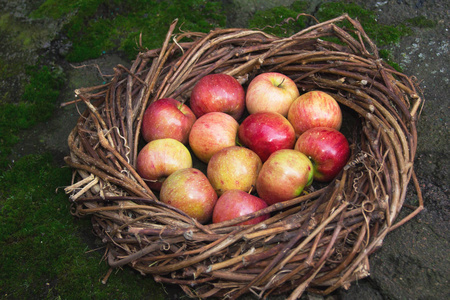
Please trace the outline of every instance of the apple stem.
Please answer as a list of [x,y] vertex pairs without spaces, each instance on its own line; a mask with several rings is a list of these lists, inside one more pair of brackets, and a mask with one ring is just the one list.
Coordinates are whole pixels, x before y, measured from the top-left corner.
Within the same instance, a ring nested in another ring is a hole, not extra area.
[[240,142],[240,141],[238,137],[239,136],[236,136],[235,141],[236,145],[243,147],[245,146]]
[[248,194],[251,194],[255,187],[254,186],[253,184],[248,192]]
[[285,79],[284,77],[281,82],[276,86],[279,87],[284,83]]

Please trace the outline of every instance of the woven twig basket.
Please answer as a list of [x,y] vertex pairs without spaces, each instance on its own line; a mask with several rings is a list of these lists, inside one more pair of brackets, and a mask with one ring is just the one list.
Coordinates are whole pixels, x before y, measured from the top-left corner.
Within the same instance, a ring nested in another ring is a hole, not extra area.
[[[290,299],[298,298],[305,290],[326,295],[340,287],[348,287],[351,282],[369,275],[368,256],[381,246],[386,234],[415,216],[423,207],[422,196],[413,169],[417,138],[416,131],[417,116],[423,102],[415,80],[395,70],[380,59],[376,47],[356,20],[344,15],[335,19],[312,26],[287,38],[280,38],[258,31],[243,29],[220,29],[205,33],[184,32],[173,36],[177,21],[172,23],[162,48],[140,52],[130,69],[117,65],[112,81],[104,85],[78,89],[76,94],[88,106],[68,138],[70,153],[65,162],[75,170],[72,185],[66,189],[73,204],[73,214],[77,216],[91,215],[94,231],[107,246],[106,258],[112,268],[128,265],[142,273],[152,275],[157,282],[179,285],[190,297],[206,298],[211,296],[235,298],[250,292],[262,297],[272,294],[290,292]],[[135,170],[136,156],[141,145],[140,126],[145,108],[154,100],[165,97],[186,101],[194,84],[208,73],[226,73],[238,79],[244,86],[259,73],[269,71],[284,73],[295,81],[300,91],[322,90],[332,95],[357,123],[350,137],[352,153],[349,163],[335,180],[300,197],[271,206],[255,214],[222,223],[202,225],[175,208],[160,202]],[[419,199],[419,206],[400,220],[396,220],[403,205],[411,178]],[[256,226],[233,226],[243,221],[269,212],[272,217]],[[337,26],[347,19],[352,28]]]

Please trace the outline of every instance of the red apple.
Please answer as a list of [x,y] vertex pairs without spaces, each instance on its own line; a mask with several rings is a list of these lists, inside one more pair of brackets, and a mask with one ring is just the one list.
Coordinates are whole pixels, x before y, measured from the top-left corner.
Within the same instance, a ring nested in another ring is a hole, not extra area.
[[184,168],[173,173],[166,179],[162,185],[160,195],[160,200],[163,202],[181,210],[191,217],[196,219],[201,223],[205,223],[210,220],[217,200],[217,195],[207,178],[200,170],[193,168]]
[[308,130],[299,137],[295,145],[295,149],[303,153],[310,158],[313,164],[314,172],[314,180],[325,182],[331,181],[342,169],[348,161],[350,153],[348,141],[342,133],[332,128],[322,127],[316,127]]
[[273,204],[294,198],[300,195],[304,188],[312,184],[313,178],[313,167],[311,162],[307,156],[297,150],[291,149],[282,149],[273,153],[263,165],[259,173],[256,183],[256,189],[259,196],[269,205]]
[[161,139],[152,141],[145,145],[139,152],[136,163],[136,169],[138,173],[146,182],[149,187],[154,190],[160,190],[162,183],[166,178],[168,176],[177,170],[192,167],[192,157],[185,145],[174,139],[169,138],[165,139]]
[[[229,190],[219,197],[214,208],[213,213],[212,222],[217,223],[229,220],[252,213],[258,211],[267,207],[267,204],[262,199],[240,190]],[[238,224],[236,225],[252,225],[257,224],[269,218],[269,214],[265,214],[256,218],[254,218]]]
[[287,76],[283,74],[275,72],[269,72],[267,73],[262,73],[255,77],[250,83],[247,89],[246,98],[246,106],[249,113],[251,114],[262,111],[271,111],[279,113],[286,117],[290,106],[295,99],[299,96],[299,91],[294,81]]
[[228,114],[237,120],[242,116],[245,108],[245,93],[243,88],[239,82],[232,76],[225,74],[210,74],[203,77],[197,82],[192,91],[190,97],[190,106],[197,118],[209,112],[223,112]]
[[232,117],[226,113],[218,112],[211,112],[199,117],[192,127],[189,137],[189,145],[196,156],[205,163],[208,163],[213,154],[222,149],[227,147],[236,145],[236,139],[239,123]]
[[149,142],[153,140],[167,138],[172,138],[186,144],[188,140],[188,136],[191,128],[196,119],[195,115],[188,106],[172,98],[163,98],[151,103],[147,108],[143,116],[141,131],[143,137],[146,142]]
[[246,117],[239,127],[238,134],[239,142],[257,153],[263,162],[274,152],[281,149],[293,149],[296,137],[294,129],[287,119],[279,113],[265,111],[263,112],[257,112]]
[[262,166],[262,162],[258,155],[250,149],[238,146],[231,146],[220,150],[213,155],[210,160],[207,167],[207,176],[209,180],[219,196],[229,190],[233,190],[235,189],[250,192],[254,187],[257,176]]
[[321,91],[312,91],[299,96],[292,104],[288,113],[288,119],[294,127],[297,137],[310,128],[319,127],[327,127],[339,130],[342,123],[342,113],[338,103],[337,103],[335,99],[326,93]]

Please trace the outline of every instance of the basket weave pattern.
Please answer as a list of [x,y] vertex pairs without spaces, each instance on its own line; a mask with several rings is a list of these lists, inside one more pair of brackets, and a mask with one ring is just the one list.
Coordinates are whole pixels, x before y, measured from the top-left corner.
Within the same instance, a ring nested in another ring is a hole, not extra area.
[[[368,256],[381,246],[386,234],[415,216],[423,207],[421,194],[413,168],[417,140],[416,129],[417,116],[423,102],[414,79],[396,71],[379,59],[377,48],[357,21],[344,15],[335,19],[312,26],[287,38],[279,38],[260,31],[244,29],[220,29],[206,33],[184,32],[173,36],[177,21],[172,23],[162,48],[140,52],[130,69],[117,65],[111,83],[76,90],[79,98],[87,107],[68,138],[70,152],[65,162],[74,169],[73,183],[66,190],[73,204],[72,213],[78,217],[91,215],[94,231],[106,245],[106,258],[112,268],[128,265],[142,273],[152,275],[156,281],[179,285],[189,296],[203,298],[211,296],[236,298],[248,292],[261,296],[290,291],[290,299],[296,299],[306,290],[326,295],[340,287],[348,287],[351,282],[370,275]],[[291,200],[276,204],[254,214],[222,223],[202,225],[182,212],[159,201],[134,169],[140,142],[140,125],[145,108],[154,100],[165,97],[186,101],[195,83],[208,73],[225,73],[233,76],[244,85],[261,72],[280,72],[292,78],[301,92],[320,89],[330,94],[346,109],[355,115],[357,123],[350,139],[352,155],[349,162],[339,176],[328,185]],[[419,206],[400,221],[396,220],[403,205],[411,178],[419,198]],[[260,224],[249,226],[234,226],[243,221],[269,212],[273,216]],[[339,26],[346,19],[353,27],[347,29]],[[331,42],[326,37],[332,37],[340,42]]]

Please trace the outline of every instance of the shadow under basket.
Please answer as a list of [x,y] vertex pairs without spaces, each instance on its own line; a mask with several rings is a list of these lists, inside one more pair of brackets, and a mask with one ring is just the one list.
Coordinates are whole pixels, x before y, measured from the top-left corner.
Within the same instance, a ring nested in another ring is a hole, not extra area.
[[[143,274],[152,276],[157,282],[179,285],[188,296],[195,298],[217,297],[235,299],[244,294],[252,293],[261,297],[284,293],[291,299],[299,298],[305,291],[325,295],[341,287],[348,288],[351,282],[369,276],[369,255],[381,246],[386,235],[412,218],[423,209],[422,195],[413,168],[417,141],[416,122],[423,100],[415,79],[397,71],[379,58],[377,48],[357,21],[345,15],[311,26],[287,38],[280,38],[261,31],[242,29],[219,29],[206,33],[182,32],[175,35],[176,21],[171,24],[165,42],[160,49],[147,50],[140,52],[129,69],[118,65],[110,82],[105,85],[76,89],[77,98],[87,106],[68,138],[70,153],[64,160],[74,171],[72,185],[66,188],[72,204],[72,213],[78,217],[91,216],[95,234],[106,244],[106,259],[112,269],[128,265]],[[245,87],[258,74],[270,71],[286,74],[295,81],[301,93],[313,90],[322,90],[333,96],[347,113],[352,116],[356,124],[347,136],[351,145],[351,157],[342,172],[330,183],[310,190],[297,198],[273,205],[253,214],[217,224],[201,224],[180,211],[159,201],[135,170],[136,157],[142,142],[140,127],[144,111],[151,102],[164,97],[187,101],[194,84],[202,77],[211,73],[225,73],[233,76]],[[417,194],[418,206],[412,207],[403,203],[411,180]],[[272,217],[261,223],[249,226],[234,226],[243,221],[269,212]],[[405,207],[410,211],[397,221],[400,211]]]

